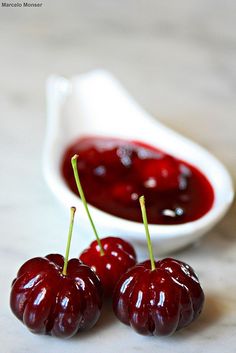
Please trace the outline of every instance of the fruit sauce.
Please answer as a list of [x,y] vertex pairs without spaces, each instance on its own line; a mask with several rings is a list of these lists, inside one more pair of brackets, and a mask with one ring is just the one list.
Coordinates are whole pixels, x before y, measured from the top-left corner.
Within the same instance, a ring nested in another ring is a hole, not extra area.
[[149,224],[163,224],[167,225],[180,224],[196,220],[203,216],[211,209],[214,199],[214,194],[212,186],[204,174],[195,167],[164,152],[150,145],[140,142],[113,138],[88,136],[80,138],[67,148],[62,159],[61,169],[63,177],[70,190],[78,194],[71,165],[71,159],[74,154],[78,154],[78,171],[85,195],[88,203],[105,212],[124,219],[138,222],[142,222],[139,200],[140,195],[145,195],[147,213]]

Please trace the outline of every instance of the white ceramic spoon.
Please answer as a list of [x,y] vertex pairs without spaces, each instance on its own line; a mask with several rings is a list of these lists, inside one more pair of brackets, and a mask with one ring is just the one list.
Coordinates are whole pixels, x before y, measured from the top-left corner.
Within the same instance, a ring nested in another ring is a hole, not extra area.
[[[206,150],[160,123],[144,111],[127,93],[111,74],[102,70],[97,70],[90,73],[75,77],[69,81],[64,78],[55,76],[50,77],[47,83],[48,117],[48,123],[43,160],[43,170],[47,183],[57,198],[68,208],[72,205],[77,206],[79,222],[86,233],[86,242],[89,243],[94,237],[80,199],[69,190],[61,176],[60,167],[62,155],[68,145],[81,135],[97,135],[124,138],[143,141],[155,146],[170,154],[188,162],[200,169],[208,178],[214,188],[215,200],[212,208],[207,214],[195,221],[179,225],[150,225],[150,231],[154,248],[155,254],[164,254],[185,246],[193,242],[213,227],[224,215],[232,202],[234,193],[231,178],[224,166]],[[139,252],[146,248],[146,243],[143,224],[122,219],[106,213],[90,205],[90,210],[101,236],[114,235],[123,237],[131,241],[138,248]]]

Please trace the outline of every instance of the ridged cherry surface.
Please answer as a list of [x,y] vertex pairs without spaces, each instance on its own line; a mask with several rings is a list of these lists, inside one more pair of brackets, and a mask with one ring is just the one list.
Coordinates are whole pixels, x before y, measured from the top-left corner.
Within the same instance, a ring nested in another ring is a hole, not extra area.
[[125,324],[129,325],[137,332],[144,335],[153,335],[157,336],[170,335],[176,331],[188,325],[199,316],[203,306],[204,300],[204,294],[194,270],[186,263],[170,258],[166,258],[155,263],[156,269],[151,270],[151,266],[150,261],[146,261],[135,266],[123,275],[120,279],[115,289],[113,297],[113,309],[119,320]]
[[48,334],[59,337],[68,338],[74,335],[79,331],[91,328],[97,321],[100,315],[102,304],[102,288],[100,280],[92,270],[78,259],[71,259],[68,263],[67,274],[63,276],[62,272],[64,261],[64,256],[57,254],[51,254],[44,257],[39,257],[33,258],[24,263],[18,272],[15,280],[13,280],[10,298],[10,305],[13,312],[19,320],[21,320],[33,333]]
[[93,241],[88,248],[84,250],[80,256],[80,260],[84,263],[91,267],[96,273],[100,279],[102,283],[104,290],[105,296],[108,297],[112,295],[115,286],[120,278],[128,269],[136,264],[136,256],[135,251],[131,244],[120,238],[116,237],[107,237],[100,240],[105,253],[102,257],[100,253],[100,248],[97,241]]

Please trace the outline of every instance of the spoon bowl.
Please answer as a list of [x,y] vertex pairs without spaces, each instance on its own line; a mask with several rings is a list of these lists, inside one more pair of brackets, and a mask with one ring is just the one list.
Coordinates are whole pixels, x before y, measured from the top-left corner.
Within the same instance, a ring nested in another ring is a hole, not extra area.
[[[94,238],[81,201],[68,187],[63,179],[61,172],[61,161],[66,148],[74,141],[80,137],[90,135],[96,135],[142,141],[159,149],[198,168],[202,173],[206,175],[214,190],[215,199],[212,208],[203,216],[197,220],[177,225],[149,225],[155,255],[166,254],[185,246],[195,241],[208,231],[223,217],[233,200],[234,192],[231,178],[225,167],[209,152],[195,143],[163,125],[142,109],[124,89],[111,74],[102,70],[97,70],[90,73],[74,77],[70,80],[56,76],[51,76],[47,83],[47,113],[48,123],[43,155],[43,170],[45,178],[50,188],[58,199],[68,208],[72,205],[76,206],[78,210],[79,224],[83,225],[87,244]],[[144,226],[140,223],[129,221],[106,213],[90,205],[91,213],[101,236],[111,235],[124,237],[135,245],[139,253],[146,253],[146,242],[144,232]]]

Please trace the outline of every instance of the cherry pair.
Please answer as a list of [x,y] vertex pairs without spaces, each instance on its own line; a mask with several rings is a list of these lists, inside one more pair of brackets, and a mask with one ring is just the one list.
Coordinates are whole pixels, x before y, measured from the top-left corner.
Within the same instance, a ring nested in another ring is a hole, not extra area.
[[16,316],[32,331],[38,333],[45,333],[61,337],[71,337],[79,331],[92,327],[97,321],[100,315],[102,303],[102,289],[106,296],[111,296],[113,291],[113,308],[116,315],[123,323],[128,324],[141,334],[162,335],[171,334],[193,321],[200,314],[204,300],[204,295],[196,275],[191,267],[184,263],[170,258],[155,262],[153,256],[144,202],[144,197],[139,198],[145,227],[150,256],[150,260],[134,266],[136,262],[136,256],[133,247],[125,241],[116,237],[108,237],[100,240],[90,214],[80,182],[77,167],[77,155],[71,159],[77,187],[97,239],[80,255],[80,260],[74,259],[68,260],[75,208],[71,208],[71,222],[69,232],[67,249],[65,259],[61,255],[55,254],[49,255],[44,258],[35,258],[28,261],[21,267],[13,284],[11,295],[11,307]]
[[21,266],[13,283],[11,292],[10,303],[11,308],[16,317],[20,320],[34,333],[49,334],[54,336],[68,338],[74,335],[79,331],[91,328],[97,321],[100,316],[103,299],[103,296],[107,297],[111,297],[113,290],[121,275],[136,263],[136,255],[134,249],[129,243],[118,237],[109,237],[100,239],[90,214],[79,178],[77,167],[77,156],[72,157],[72,164],[78,189],[96,237],[96,241],[93,242],[88,249],[84,250],[79,259],[72,259],[68,262],[69,252],[74,221],[75,207],[71,207],[71,218],[65,259],[62,255],[56,254],[50,254],[43,258],[37,257],[29,260]]

